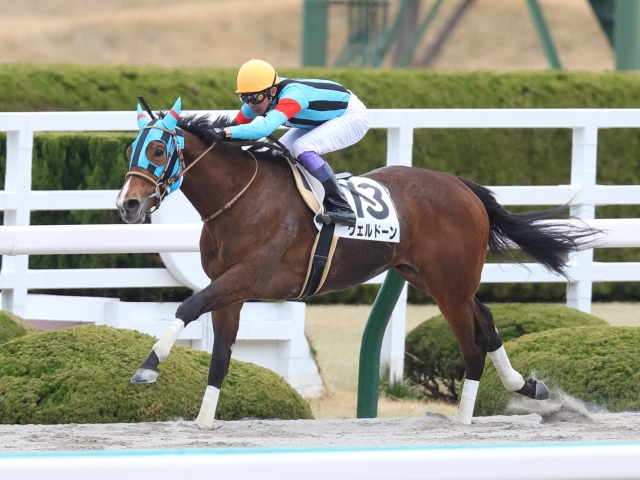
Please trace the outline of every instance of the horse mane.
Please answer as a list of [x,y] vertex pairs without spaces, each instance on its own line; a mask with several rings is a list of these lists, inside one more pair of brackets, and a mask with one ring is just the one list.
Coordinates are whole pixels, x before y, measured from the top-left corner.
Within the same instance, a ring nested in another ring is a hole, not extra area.
[[[205,131],[212,128],[223,128],[235,125],[235,122],[227,115],[220,115],[214,118],[207,114],[203,115],[195,114],[188,114],[180,117],[177,122],[177,126],[195,135],[206,142],[204,135]],[[279,151],[269,149],[265,151],[253,151],[256,158],[263,160],[271,160],[281,155]],[[158,111],[158,118],[164,118],[168,112],[166,111]],[[222,142],[227,144],[233,147],[232,143]]]
[[182,116],[178,119],[177,126],[197,136],[203,140],[205,140],[204,133],[207,129],[218,128],[223,128],[234,125],[235,123],[228,115],[220,115],[212,119],[210,115],[187,114],[189,115]]

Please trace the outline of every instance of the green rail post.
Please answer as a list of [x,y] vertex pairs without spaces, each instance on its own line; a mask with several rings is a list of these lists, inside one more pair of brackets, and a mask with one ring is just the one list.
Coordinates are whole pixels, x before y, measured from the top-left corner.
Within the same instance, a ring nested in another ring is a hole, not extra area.
[[615,0],[589,0],[590,5],[607,37],[611,45],[614,46],[614,28],[615,6]]
[[394,270],[390,269],[375,300],[364,331],[361,345],[359,367],[357,411],[357,418],[377,418],[378,394],[380,376],[380,364],[381,348],[385,331],[394,308],[404,286],[405,282]]
[[398,33],[399,27],[405,15],[409,0],[402,0],[398,11],[391,27],[386,29],[382,34],[375,47],[375,51],[373,65],[375,67],[381,66],[383,60],[392,42]]
[[409,42],[396,66],[399,67],[406,67],[410,61],[419,42],[427,29],[435,17],[442,2],[442,0],[436,0],[422,22],[413,34]]
[[304,0],[303,13],[303,30],[302,63],[303,66],[324,66],[326,61],[327,47],[327,24],[329,0]]
[[537,0],[526,0],[536,29],[545,53],[552,69],[562,70],[562,68],[553,42],[541,9]]
[[614,37],[614,43],[616,54],[616,70],[638,70],[640,67],[640,2],[637,0],[616,0],[615,4]]

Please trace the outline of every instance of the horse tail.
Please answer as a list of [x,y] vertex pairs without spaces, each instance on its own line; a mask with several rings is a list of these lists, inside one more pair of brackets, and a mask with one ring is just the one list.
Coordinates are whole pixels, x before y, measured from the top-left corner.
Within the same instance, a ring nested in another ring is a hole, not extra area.
[[482,202],[487,212],[490,225],[488,245],[491,252],[497,260],[513,260],[514,244],[548,269],[568,278],[566,269],[569,253],[594,246],[595,235],[598,231],[587,226],[568,222],[565,220],[576,220],[568,214],[571,207],[570,203],[551,209],[521,213],[513,213],[506,210],[497,201],[493,192],[487,188],[460,177],[458,177]]

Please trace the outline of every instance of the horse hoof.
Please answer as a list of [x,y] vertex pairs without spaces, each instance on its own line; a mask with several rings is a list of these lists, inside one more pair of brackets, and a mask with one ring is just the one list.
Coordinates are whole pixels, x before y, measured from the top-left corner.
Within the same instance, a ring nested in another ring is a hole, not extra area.
[[195,424],[195,428],[201,431],[209,431],[213,429],[213,424],[210,424],[210,425],[205,422],[199,421],[197,418],[194,424]]
[[139,368],[131,379],[131,384],[144,384],[153,383],[157,380],[159,373],[155,370]]
[[450,420],[456,423],[466,425],[471,425],[472,421],[471,417],[466,415],[456,414],[456,415],[448,417]]
[[535,397],[536,400],[547,400],[549,397],[549,391],[545,384],[541,381],[540,380],[536,380],[536,384]]

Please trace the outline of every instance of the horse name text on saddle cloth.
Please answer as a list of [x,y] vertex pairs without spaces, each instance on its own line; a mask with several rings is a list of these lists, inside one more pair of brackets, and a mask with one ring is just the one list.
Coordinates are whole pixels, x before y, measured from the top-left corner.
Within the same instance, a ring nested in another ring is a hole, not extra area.
[[[354,176],[347,179],[340,179],[339,183],[351,207],[356,214],[357,222],[356,226],[336,225],[334,235],[339,237],[355,239],[398,243],[400,239],[399,222],[395,206],[386,187],[371,179]],[[323,227],[323,223],[314,222],[319,230]]]

